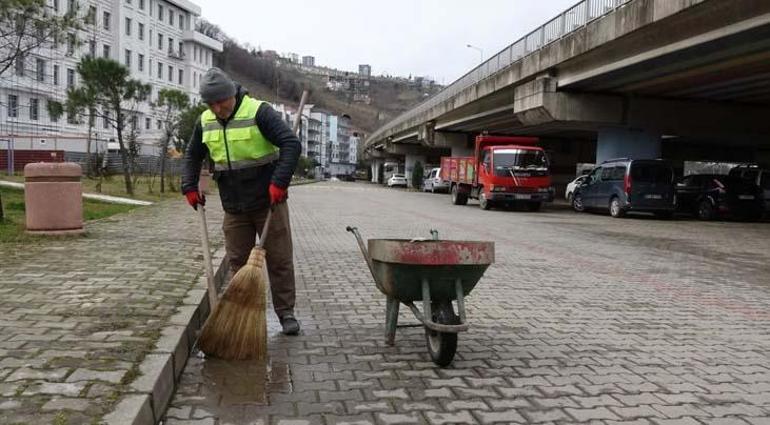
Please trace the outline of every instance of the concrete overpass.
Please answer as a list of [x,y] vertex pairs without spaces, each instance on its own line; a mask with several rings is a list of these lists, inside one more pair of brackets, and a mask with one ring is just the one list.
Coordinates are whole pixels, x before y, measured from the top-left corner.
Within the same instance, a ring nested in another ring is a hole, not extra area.
[[592,141],[596,162],[612,157],[661,157],[662,139],[770,148],[770,0],[584,0],[514,43],[427,100],[373,132],[364,145],[376,168],[383,158],[397,155],[406,157],[406,166],[431,154],[468,154],[473,135],[485,132],[496,134],[521,134]]

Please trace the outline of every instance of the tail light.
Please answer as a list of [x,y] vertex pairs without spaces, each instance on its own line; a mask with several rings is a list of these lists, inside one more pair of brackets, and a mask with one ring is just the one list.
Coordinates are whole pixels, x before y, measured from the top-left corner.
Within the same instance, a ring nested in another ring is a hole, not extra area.
[[631,188],[632,182],[631,175],[632,174],[628,173],[624,175],[624,192],[628,195],[632,194],[631,193]]

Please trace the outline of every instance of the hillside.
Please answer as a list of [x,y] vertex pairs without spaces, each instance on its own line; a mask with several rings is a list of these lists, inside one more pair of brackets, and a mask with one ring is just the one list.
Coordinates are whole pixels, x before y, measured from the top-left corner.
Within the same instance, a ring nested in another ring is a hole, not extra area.
[[371,104],[352,102],[345,93],[329,91],[326,87],[326,77],[302,73],[295,68],[276,66],[275,59],[264,57],[254,50],[250,51],[231,41],[226,41],[223,53],[216,58],[216,63],[246,88],[254,96],[273,103],[282,103],[296,106],[305,87],[310,90],[309,103],[338,115],[349,114],[354,126],[365,132],[371,132],[381,125],[422,100],[428,95],[434,93],[438,87],[429,93],[418,88],[412,87],[404,80],[372,78],[370,82],[369,92]]

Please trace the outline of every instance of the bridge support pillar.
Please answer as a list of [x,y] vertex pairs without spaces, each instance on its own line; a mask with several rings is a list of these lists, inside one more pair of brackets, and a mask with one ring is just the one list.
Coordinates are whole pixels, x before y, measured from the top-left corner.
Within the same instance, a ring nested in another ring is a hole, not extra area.
[[636,129],[618,128],[599,128],[597,140],[596,163],[598,164],[608,159],[625,157],[633,159],[652,159],[661,157],[661,139],[660,134],[654,132]]
[[419,160],[424,169],[426,162],[426,157],[423,155],[414,155],[406,154],[405,157],[405,176],[407,180],[407,187],[412,187],[412,173],[414,169],[415,165]]
[[449,148],[451,151],[451,156],[469,156],[473,154],[473,147],[472,138],[469,134],[461,133],[435,132],[434,139],[434,146]]
[[380,171],[383,165],[384,160],[380,159],[373,159],[371,162],[371,173],[372,177],[371,182],[376,183],[383,183],[379,181]]

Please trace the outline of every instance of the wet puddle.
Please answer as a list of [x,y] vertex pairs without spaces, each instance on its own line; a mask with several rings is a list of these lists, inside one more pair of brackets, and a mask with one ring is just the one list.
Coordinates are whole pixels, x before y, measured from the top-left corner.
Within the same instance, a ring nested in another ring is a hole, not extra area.
[[210,400],[217,400],[217,405],[224,408],[240,405],[268,405],[270,393],[293,393],[289,365],[285,362],[269,359],[265,361],[230,361],[213,358],[208,358],[201,352],[196,350],[193,354],[201,363],[201,395]]

